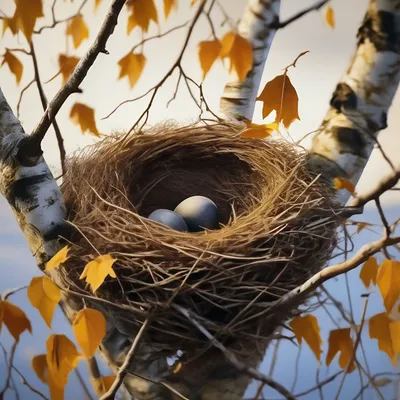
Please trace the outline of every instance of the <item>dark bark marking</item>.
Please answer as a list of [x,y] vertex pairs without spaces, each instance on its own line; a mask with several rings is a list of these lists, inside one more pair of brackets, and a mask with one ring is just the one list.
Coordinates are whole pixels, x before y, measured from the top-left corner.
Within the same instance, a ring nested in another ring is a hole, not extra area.
[[336,88],[331,98],[330,105],[337,110],[341,111],[344,109],[357,109],[357,96],[350,86],[345,83],[339,83]]
[[358,31],[357,37],[358,39],[358,45],[363,44],[367,39],[373,43],[378,51],[391,51],[400,54],[400,30],[399,28],[400,22],[394,13],[381,10],[377,11],[373,10],[368,10],[365,16],[362,24]]

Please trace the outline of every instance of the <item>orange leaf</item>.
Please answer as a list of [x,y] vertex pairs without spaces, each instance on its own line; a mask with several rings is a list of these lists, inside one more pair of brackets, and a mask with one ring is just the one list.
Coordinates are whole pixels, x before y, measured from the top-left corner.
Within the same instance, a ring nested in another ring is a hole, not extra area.
[[78,313],[75,318],[73,324],[73,329],[76,339],[84,354],[88,358],[93,357],[98,347],[102,341],[106,333],[106,321],[102,313],[96,309],[85,308]]
[[397,301],[400,295],[400,262],[391,260],[384,260],[381,265],[378,272],[376,280],[382,297],[384,302],[385,308],[389,314]]
[[353,183],[346,179],[336,177],[335,179],[334,177],[333,183],[336,190],[340,190],[344,189],[350,192],[350,193],[354,193],[355,189],[355,187]]
[[370,318],[369,323],[369,335],[371,339],[377,339],[379,349],[387,354],[391,360],[394,366],[397,362],[397,356],[400,351],[400,321],[396,321],[391,319],[386,313],[380,313]]
[[303,317],[301,316],[296,317],[290,322],[290,326],[291,326],[299,344],[301,344],[303,337],[315,355],[318,361],[320,361],[322,350],[321,351],[322,340],[320,336],[320,330],[317,318],[310,314]]
[[60,54],[58,60],[59,67],[63,78],[63,84],[65,84],[69,77],[76,67],[80,60],[79,58],[73,56],[69,56],[62,54]]
[[51,400],[64,400],[64,386],[59,387],[53,376],[49,372],[46,353],[42,355],[38,355],[33,358],[31,362],[31,366],[34,371],[38,377],[43,383],[48,384],[50,391],[50,396]]
[[158,23],[158,17],[156,8],[153,0],[133,0],[126,5],[131,9],[131,13],[128,18],[128,22],[127,31],[128,35],[137,25],[144,31],[142,32],[147,32],[151,21]]
[[107,392],[111,387],[114,382],[115,378],[116,378],[114,374],[109,376],[105,376],[98,378],[94,379],[93,381],[96,392],[96,393],[101,395]]
[[2,36],[4,36],[5,33],[7,29],[10,29],[11,33],[14,35],[18,32],[18,28],[17,24],[18,22],[15,16],[11,18],[3,18],[2,22],[3,22]]
[[300,120],[298,113],[298,96],[296,90],[293,86],[288,75],[286,73],[281,75],[277,76],[266,84],[263,90],[256,100],[263,101],[262,117],[265,118],[274,110],[276,111],[276,115],[275,122],[282,122],[287,129],[296,119]]
[[77,15],[68,23],[66,31],[66,36],[70,35],[72,37],[75,49],[79,47],[83,41],[89,37],[89,31],[87,26],[82,16],[83,15]]
[[[14,15],[12,24],[22,31],[29,43],[30,42],[34,28],[37,19],[44,16],[43,9],[42,0],[15,0],[16,7]],[[9,25],[10,29],[13,30],[12,26]]]
[[55,309],[57,305],[61,298],[61,292],[57,285],[49,278],[46,276],[42,276],[40,277],[34,277],[31,281],[28,287],[27,292],[28,298],[34,308],[35,307],[37,309],[49,328],[51,329],[51,324]]
[[70,250],[69,246],[65,246],[54,255],[46,264],[45,270],[48,271],[57,268],[69,258],[68,255],[68,251]]
[[274,122],[271,123],[259,125],[254,123],[247,123],[247,128],[242,131],[240,135],[241,137],[258,139],[262,139],[271,136],[274,131],[278,131],[279,133],[279,127],[278,123]]
[[344,369],[349,366],[350,360],[352,363],[349,368],[348,373],[352,372],[355,368],[354,360],[352,360],[354,350],[354,346],[353,341],[350,335],[352,329],[348,328],[343,329],[331,330],[328,341],[329,345],[328,353],[326,359],[326,365],[329,366],[336,354],[340,352],[339,363],[340,367]]
[[377,261],[375,257],[370,257],[364,264],[360,272],[360,278],[364,284],[367,289],[370,286],[371,282],[375,285],[376,283],[378,271],[378,265]]
[[5,64],[7,64],[10,70],[14,75],[16,79],[17,84],[19,84],[22,77],[23,71],[23,65],[15,55],[7,49],[6,49],[1,66]]
[[14,337],[15,341],[19,341],[20,335],[26,330],[32,333],[32,329],[31,324],[29,320],[23,310],[6,300],[1,300],[2,306],[3,312],[2,310],[3,317],[2,321],[6,326],[13,337]]
[[93,293],[101,286],[105,279],[108,275],[113,278],[117,278],[112,266],[117,259],[112,258],[109,254],[99,256],[94,260],[88,263],[85,267],[80,277],[80,279],[86,278],[86,282],[91,285],[90,286],[93,292]]
[[46,384],[48,381],[48,368],[47,363],[46,356],[47,355],[43,354],[42,355],[38,355],[32,358],[31,362],[31,366],[40,380],[44,383]]
[[70,341],[65,335],[55,334],[49,337],[46,343],[47,352],[46,359],[48,367],[49,375],[51,375],[54,380],[55,385],[61,388],[64,388],[68,381],[68,375],[77,365],[80,359],[80,355],[72,341]]
[[330,6],[329,5],[326,9],[325,14],[325,20],[329,26],[333,29],[335,28],[335,14],[333,8]]
[[217,39],[215,40],[207,41],[203,41],[199,43],[198,48],[198,55],[200,63],[203,73],[203,80],[207,74],[216,60],[219,56],[222,48],[221,43]]
[[228,58],[230,64],[229,69],[230,72],[235,71],[238,77],[239,81],[243,81],[246,77],[248,72],[251,70],[253,63],[253,50],[251,45],[248,40],[241,36],[231,31],[229,32],[222,38],[221,43],[222,46],[220,55],[222,59]]
[[126,76],[128,77],[130,86],[132,89],[140,77],[142,73],[146,63],[146,57],[142,54],[129,53],[125,56],[119,60],[118,64],[120,68],[120,73],[118,79],[120,79]]
[[101,2],[101,0],[95,0],[95,11],[97,9]]
[[81,126],[80,127],[83,134],[87,131],[95,136],[99,136],[99,132],[97,128],[94,116],[94,109],[91,108],[81,103],[75,103],[72,108],[70,113],[70,117],[74,123]]
[[191,5],[193,5],[199,0],[191,0]]
[[165,18],[167,19],[171,12],[174,7],[176,10],[178,3],[177,5],[177,0],[164,0],[164,8]]

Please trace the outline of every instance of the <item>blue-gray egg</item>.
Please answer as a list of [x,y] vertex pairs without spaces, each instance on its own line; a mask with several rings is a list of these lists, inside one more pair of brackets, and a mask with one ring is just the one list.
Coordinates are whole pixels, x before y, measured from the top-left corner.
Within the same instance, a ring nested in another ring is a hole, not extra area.
[[173,210],[178,214],[183,217],[190,231],[195,232],[201,231],[205,228],[210,230],[219,228],[219,215],[217,205],[211,200],[204,196],[193,196],[184,200]]
[[174,212],[170,210],[166,209],[157,209],[151,213],[148,217],[148,219],[158,222],[171,228],[175,230],[184,232],[188,230],[185,220],[181,216]]

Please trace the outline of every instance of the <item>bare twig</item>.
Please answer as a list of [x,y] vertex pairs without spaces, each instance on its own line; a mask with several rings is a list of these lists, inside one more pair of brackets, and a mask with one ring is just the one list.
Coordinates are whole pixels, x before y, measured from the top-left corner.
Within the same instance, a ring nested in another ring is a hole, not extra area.
[[303,17],[305,15],[312,11],[317,11],[330,1],[331,0],[323,0],[318,3],[311,6],[303,10],[289,18],[285,21],[272,24],[271,28],[276,29],[281,29]]
[[367,296],[365,300],[362,316],[360,325],[356,338],[353,351],[352,356],[339,385],[339,387],[337,391],[335,399],[338,400],[345,380],[347,375],[349,372],[352,365],[356,358],[357,349],[361,339],[362,330],[364,325],[367,308],[368,304],[369,296]]
[[48,398],[37,389],[32,386],[27,380],[21,372],[14,366],[12,366],[13,370],[18,374],[21,380],[21,383],[34,393],[38,395],[40,397],[45,400],[48,400]]
[[246,365],[236,358],[236,356],[232,353],[209,332],[192,314],[190,311],[176,304],[171,305],[186,318],[209,340],[213,346],[217,348],[223,353],[226,358],[239,372],[243,372],[255,379],[259,380],[274,389],[282,395],[289,400],[294,400],[295,398],[284,386],[253,368]]
[[400,237],[387,238],[383,236],[383,238],[365,245],[350,259],[341,263],[330,266],[322,270],[309,279],[304,283],[286,294],[272,304],[266,311],[270,312],[275,308],[280,307],[291,302],[299,296],[304,296],[310,293],[319,287],[326,281],[351,270],[362,264],[364,262],[371,256],[379,252],[384,248],[395,244],[400,243]]
[[113,400],[119,388],[122,384],[124,379],[128,373],[128,369],[129,367],[137,347],[140,341],[150,322],[148,317],[144,322],[135,338],[127,355],[112,385],[108,391],[100,397],[100,400]]
[[7,372],[6,377],[5,384],[3,388],[0,392],[0,399],[4,399],[5,392],[9,389],[10,385],[12,370],[16,348],[19,342],[15,341],[12,346],[10,352],[9,359],[7,365]]
[[24,94],[30,87],[35,81],[35,79],[33,79],[21,90],[19,99],[17,105],[17,115],[18,119],[20,115],[20,108],[22,100]]
[[61,20],[56,20],[54,11],[54,7],[56,3],[56,0],[53,2],[52,9],[52,16],[53,20],[51,25],[42,26],[42,27],[37,30],[32,31],[36,34],[40,34],[43,30],[53,28],[59,24],[67,22],[71,20],[80,15],[82,10],[84,6],[87,2],[89,0],[83,0],[83,1],[76,12],[72,15],[71,16]]
[[336,379],[339,375],[343,373],[343,371],[338,371],[338,372],[329,377],[322,381],[317,385],[305,391],[299,393],[294,395],[296,398],[304,396],[309,394],[316,390],[318,390],[324,386],[325,385],[331,382]]
[[43,117],[32,133],[29,139],[25,145],[20,147],[22,152],[31,158],[40,157],[41,153],[40,145],[47,131],[59,110],[69,96],[73,93],[79,91],[79,86],[82,82],[99,54],[103,53],[107,54],[106,46],[108,39],[114,31],[121,9],[127,0],[113,0],[112,4],[109,10],[97,36],[87,52],[82,58],[64,86],[59,91],[49,105]]

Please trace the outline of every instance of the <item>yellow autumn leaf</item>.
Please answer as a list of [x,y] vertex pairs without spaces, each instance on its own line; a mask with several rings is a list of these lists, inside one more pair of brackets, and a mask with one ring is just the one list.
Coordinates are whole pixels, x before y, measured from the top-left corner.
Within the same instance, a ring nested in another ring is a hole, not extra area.
[[40,277],[34,277],[31,281],[29,287],[28,285],[27,294],[28,298],[34,308],[35,307],[39,312],[43,319],[49,328],[51,329],[51,324],[55,309],[57,305],[61,298],[61,292],[57,285],[49,278],[46,276],[42,276]]
[[290,323],[291,328],[292,328],[297,340],[300,345],[303,339],[305,340],[315,355],[318,361],[320,361],[322,350],[321,351],[322,340],[320,336],[320,330],[317,318],[310,314],[303,317],[299,316],[295,317]]
[[32,334],[32,329],[31,324],[24,311],[18,307],[6,300],[0,300],[1,305],[0,306],[2,310],[0,313],[2,316],[2,321],[16,341],[19,341],[20,336],[24,331],[28,331]]
[[73,330],[77,341],[84,354],[88,358],[93,357],[106,333],[106,321],[102,313],[96,309],[85,308],[78,313],[75,318],[73,324]]
[[116,259],[112,258],[109,254],[99,256],[94,260],[89,262],[85,267],[80,277],[80,279],[86,278],[86,281],[90,286],[94,294],[94,292],[101,286],[105,279],[108,275],[113,278],[116,278],[116,275],[112,267]]
[[177,0],[164,0],[164,10],[165,18],[167,19],[170,14],[172,10],[172,9],[176,9],[178,4],[177,5]]
[[193,5],[199,0],[191,0],[191,5]]
[[336,190],[340,190],[344,189],[350,192],[350,193],[354,193],[355,189],[355,187],[353,183],[346,179],[342,178],[335,177],[333,180],[334,187]]
[[57,268],[69,258],[68,255],[68,251],[70,250],[69,246],[65,246],[54,255],[46,264],[45,270],[48,271]]
[[85,105],[81,103],[75,103],[72,108],[70,113],[70,117],[74,123],[80,126],[82,133],[88,132],[98,137],[100,134],[97,128],[94,116],[94,109]]
[[391,360],[394,366],[397,362],[397,356],[400,351],[400,321],[392,320],[385,312],[375,315],[369,319],[369,335],[371,339],[377,339],[379,349],[387,354]]
[[248,40],[238,34],[231,31],[226,34],[221,40],[221,50],[220,55],[222,59],[228,58],[229,62],[229,72],[235,71],[238,77],[239,81],[243,81],[246,77],[248,72],[251,70],[253,63],[253,52],[252,47]]
[[115,375],[111,375],[107,376],[103,376],[99,378],[92,379],[92,382],[95,390],[98,395],[100,396],[107,392],[111,387],[116,377]]
[[58,387],[65,387],[68,381],[68,375],[77,365],[81,356],[78,352],[73,342],[66,336],[62,334],[53,334],[48,339],[46,343],[46,350],[47,348],[46,359],[49,373]]
[[75,49],[79,47],[83,41],[89,37],[89,31],[87,26],[84,20],[82,15],[78,15],[73,18],[73,19],[69,21],[67,26],[66,33],[67,36],[71,36],[72,38]]
[[18,32],[17,21],[15,17],[10,18],[6,18],[6,17],[2,19],[2,35],[3,37],[8,28],[11,32],[13,36],[14,35]]
[[[16,6],[12,24],[15,24],[18,30],[22,31],[29,43],[31,40],[32,35],[36,22],[36,20],[44,16],[43,11],[43,7],[42,0],[15,0],[15,4]],[[11,31],[12,29],[10,25]]]
[[1,65],[2,67],[5,63],[7,65],[10,70],[14,75],[16,79],[17,84],[19,84],[22,77],[23,71],[23,65],[15,55],[7,49],[6,49]]
[[329,366],[336,354],[340,352],[339,362],[339,366],[344,369],[348,367],[350,362],[353,361],[348,370],[350,374],[355,368],[355,364],[353,359],[352,361],[354,350],[354,344],[350,334],[351,334],[351,328],[346,328],[344,329],[335,329],[330,332],[328,342],[329,346],[327,355],[326,360],[326,365]]
[[142,73],[146,63],[146,57],[142,54],[129,53],[125,56],[119,60],[118,64],[120,68],[120,73],[118,79],[120,79],[126,76],[128,77],[130,86],[132,89],[140,77]]
[[376,280],[379,289],[384,302],[385,307],[388,313],[390,313],[393,307],[399,298],[400,294],[400,262],[392,260],[387,259],[382,262],[379,269]]
[[34,371],[38,377],[43,383],[48,384],[50,392],[50,396],[51,400],[64,400],[64,387],[59,385],[49,371],[47,362],[47,358],[46,354],[41,354],[43,355],[38,355],[34,357],[31,361],[31,366]]
[[370,285],[371,285],[371,283],[375,285],[376,284],[378,269],[378,265],[377,261],[375,257],[370,257],[364,264],[361,270],[359,275],[361,280],[367,289]]
[[220,54],[222,47],[221,43],[216,39],[215,40],[205,41],[201,41],[198,46],[198,55],[201,68],[203,72],[203,80]]
[[276,110],[276,116],[275,121],[279,123],[282,122],[287,129],[296,119],[300,120],[298,112],[298,96],[296,90],[292,84],[288,74],[283,74],[277,76],[266,84],[257,99],[258,100],[263,102],[262,115],[265,119],[272,111]]
[[46,354],[41,354],[43,355],[38,355],[32,358],[31,362],[31,366],[34,371],[38,377],[42,382],[46,384],[48,381],[48,369],[46,357]]
[[95,0],[95,11],[97,9],[101,2],[101,0]]
[[261,125],[253,123],[247,123],[247,128],[244,129],[240,134],[240,136],[246,138],[261,139],[269,137],[274,131],[280,132],[279,131],[279,125],[276,121],[268,124],[261,124]]
[[65,84],[69,77],[76,67],[80,60],[78,57],[63,55],[65,54],[60,54],[58,60],[58,62],[60,70],[63,80],[63,84]]
[[158,24],[158,16],[156,8],[153,0],[135,0],[130,2],[126,5],[130,8],[131,12],[128,18],[128,22],[127,31],[128,35],[137,25],[146,33],[148,30],[151,20]]
[[329,26],[333,29],[335,28],[335,14],[333,8],[330,6],[328,6],[325,11],[325,20]]

